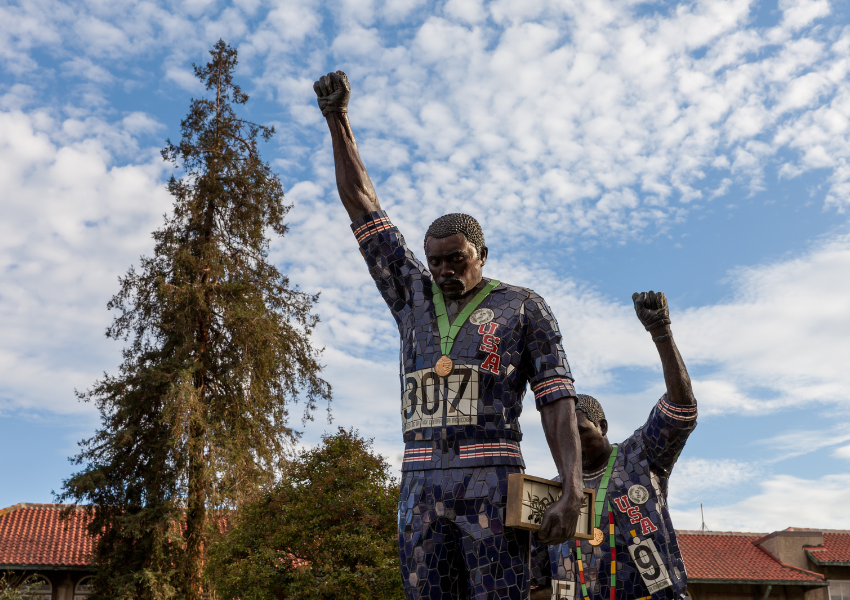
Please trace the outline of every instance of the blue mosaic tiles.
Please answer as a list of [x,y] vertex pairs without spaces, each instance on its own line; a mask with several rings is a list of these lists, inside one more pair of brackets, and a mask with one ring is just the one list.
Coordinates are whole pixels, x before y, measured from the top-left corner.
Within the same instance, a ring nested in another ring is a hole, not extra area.
[[[687,575],[666,502],[667,487],[671,471],[691,432],[696,426],[697,406],[677,406],[668,402],[665,395],[654,407],[646,423],[616,448],[617,455],[603,508],[600,529],[605,533],[602,544],[593,547],[587,540],[580,543],[584,590],[576,550],[576,540],[549,548],[551,575],[554,581],[553,590],[573,590],[569,600],[577,600],[585,595],[594,600],[628,600],[668,598],[679,598],[686,594]],[[614,526],[616,565],[616,588],[611,591],[612,553],[608,533],[612,519]],[[584,474],[585,486],[598,490],[604,469]],[[553,600],[568,597],[553,593]]]
[[[531,385],[537,408],[576,395],[558,326],[545,300],[530,290],[499,282],[458,331],[449,355],[455,366],[448,376],[441,377],[434,368],[442,355],[430,272],[406,246],[404,238],[382,210],[357,218],[351,225],[375,283],[398,324],[400,335],[401,424],[404,442],[403,487],[399,503],[400,554],[407,598],[526,599],[535,562],[528,568],[528,532],[506,529],[503,524],[507,475],[525,467],[519,446],[522,436],[519,422],[526,386]],[[446,309],[451,321],[462,308],[446,298]],[[546,571],[541,577],[548,578],[548,553],[545,549],[538,554]]]
[[523,600],[528,598],[529,585],[535,585],[548,579],[549,559],[547,548],[532,543],[532,557],[529,565],[529,532],[504,526],[504,516],[508,474],[522,471],[517,466],[496,466],[492,467],[437,469],[404,472],[399,503],[399,547],[403,581],[407,598],[451,600],[462,598]]

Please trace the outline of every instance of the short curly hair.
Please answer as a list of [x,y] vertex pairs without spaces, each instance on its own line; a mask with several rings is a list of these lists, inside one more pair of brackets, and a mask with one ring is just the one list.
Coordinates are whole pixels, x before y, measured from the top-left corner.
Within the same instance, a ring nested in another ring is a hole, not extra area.
[[597,426],[599,426],[600,421],[606,418],[603,410],[599,402],[593,397],[588,395],[578,394],[575,406],[575,410],[584,412],[587,418]]
[[483,231],[478,221],[473,217],[469,215],[461,213],[450,213],[436,219],[428,228],[423,244],[426,245],[429,237],[440,239],[448,237],[460,233],[475,247],[478,257],[481,257],[485,244]]

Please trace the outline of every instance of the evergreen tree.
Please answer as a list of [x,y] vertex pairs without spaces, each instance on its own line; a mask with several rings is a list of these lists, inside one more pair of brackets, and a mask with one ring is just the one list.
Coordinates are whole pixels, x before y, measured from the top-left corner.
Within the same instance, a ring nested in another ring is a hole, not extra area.
[[339,429],[335,435],[325,435],[321,446],[305,451],[288,463],[282,480],[262,498],[242,507],[223,540],[211,547],[209,573],[216,589],[224,600],[402,600],[404,596],[399,566],[397,537],[398,483],[390,474],[389,464],[371,451],[371,441],[360,438],[356,432]]
[[74,462],[84,468],[65,482],[59,500],[89,503],[92,534],[99,536],[95,552],[97,595],[113,598],[198,598],[201,593],[206,546],[221,524],[221,512],[238,506],[272,483],[287,451],[298,434],[289,425],[289,407],[301,397],[305,405],[304,419],[310,418],[318,400],[330,400],[330,387],[320,376],[318,354],[309,337],[318,320],[310,311],[317,298],[298,291],[268,260],[267,230],[283,236],[287,228],[283,220],[291,206],[284,205],[281,182],[258,154],[258,139],[269,140],[275,131],[239,118],[233,109],[249,99],[233,81],[238,51],[220,40],[211,51],[211,62],[193,68],[211,97],[192,101],[189,115],[181,122],[182,138],[177,145],[168,141],[162,156],[184,171],[182,179],[172,177],[167,186],[174,198],[173,211],[154,235],[155,252],[120,279],[120,290],[108,305],[118,313],[107,333],[109,338],[130,340],[118,376],[106,375],[80,398],[95,403],[101,414],[101,426],[92,438],[82,441]]

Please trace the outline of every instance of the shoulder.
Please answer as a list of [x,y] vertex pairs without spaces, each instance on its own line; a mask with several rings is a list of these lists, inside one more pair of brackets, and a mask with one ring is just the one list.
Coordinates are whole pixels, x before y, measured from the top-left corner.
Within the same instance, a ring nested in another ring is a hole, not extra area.
[[619,453],[625,456],[633,457],[642,455],[644,450],[643,447],[643,438],[641,433],[644,428],[643,426],[634,431],[634,433],[625,440],[618,444]]
[[517,286],[503,282],[499,282],[501,283],[494,289],[494,293],[500,293],[510,297],[512,299],[516,299],[522,302],[529,300],[538,301],[543,301],[542,297],[532,290],[528,288]]

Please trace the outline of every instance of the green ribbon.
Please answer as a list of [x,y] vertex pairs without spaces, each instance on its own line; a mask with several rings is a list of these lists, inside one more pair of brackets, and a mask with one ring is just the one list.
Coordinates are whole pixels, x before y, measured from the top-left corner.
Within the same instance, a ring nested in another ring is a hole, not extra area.
[[[607,466],[600,483],[595,502],[595,528],[599,529],[601,522],[601,515],[606,499],[608,486],[613,469],[613,466],[616,460],[618,449],[618,445],[612,445],[612,450],[608,460]],[[577,540],[575,546],[577,561],[582,561],[581,541]],[[588,594],[586,584],[582,582],[581,586],[583,599],[588,600]],[[609,541],[609,548],[615,548],[615,536],[611,533]],[[611,572],[611,587],[615,589],[616,583],[616,574]]]
[[470,315],[500,282],[492,279],[485,286],[464,308],[450,325],[443,295],[436,283],[432,281],[432,290],[436,316],[441,340],[441,354],[449,356],[456,336]]
[[596,495],[595,504],[595,528],[600,528],[602,512],[607,495],[607,490],[615,461],[617,456],[618,447],[615,443],[612,448],[608,461],[606,469],[600,482],[598,491]]

